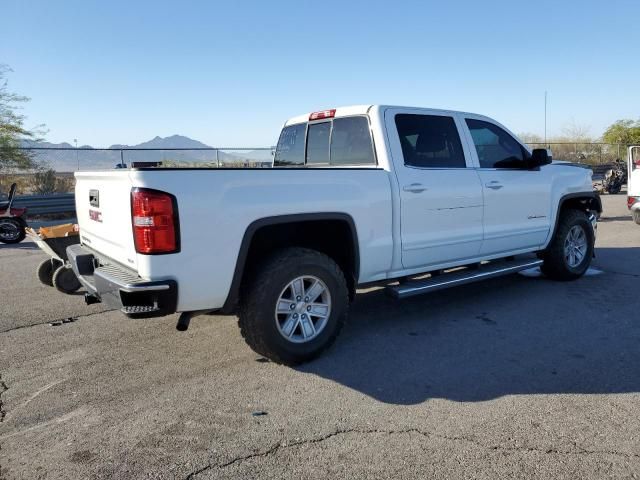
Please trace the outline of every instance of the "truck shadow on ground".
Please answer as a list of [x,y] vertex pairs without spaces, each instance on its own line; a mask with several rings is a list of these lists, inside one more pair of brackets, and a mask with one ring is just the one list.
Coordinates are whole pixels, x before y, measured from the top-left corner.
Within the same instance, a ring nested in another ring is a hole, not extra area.
[[628,274],[616,274],[616,262],[639,263],[640,248],[598,249],[602,257],[610,260],[600,265],[606,272],[571,282],[556,282],[543,278],[528,278],[516,275],[439,292],[398,302],[388,297],[380,290],[360,294],[352,307],[350,320],[335,346],[321,358],[298,369],[334,381],[384,402],[395,404],[416,404],[430,398],[441,398],[463,402],[484,401],[507,395],[536,394],[602,394],[640,392],[640,302]]

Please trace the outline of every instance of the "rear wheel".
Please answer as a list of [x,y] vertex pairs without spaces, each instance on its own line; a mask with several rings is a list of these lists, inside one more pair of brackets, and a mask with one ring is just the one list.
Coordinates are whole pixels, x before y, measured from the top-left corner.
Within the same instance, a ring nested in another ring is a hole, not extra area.
[[633,219],[636,224],[640,225],[640,210],[634,210],[632,211]]
[[595,237],[592,225],[584,211],[570,209],[562,211],[555,234],[549,246],[541,255],[544,262],[540,269],[546,276],[558,280],[573,280],[578,278],[586,272],[593,256]]
[[63,265],[56,269],[53,275],[52,282],[55,288],[62,293],[71,294],[78,290],[81,286],[81,285],[72,269]]
[[342,270],[330,257],[313,250],[301,248],[290,248],[274,254],[259,267],[247,287],[240,306],[239,323],[243,337],[254,351],[278,363],[297,364],[310,360],[318,356],[334,342],[346,319],[348,308],[348,289]]
[[25,238],[26,234],[23,223],[15,218],[2,218],[0,221],[0,242],[8,244],[13,244],[21,242]]
[[54,271],[62,265],[60,261],[52,258],[51,259],[47,259],[41,262],[37,269],[37,275],[40,282],[45,285],[49,286],[53,286],[53,277]]

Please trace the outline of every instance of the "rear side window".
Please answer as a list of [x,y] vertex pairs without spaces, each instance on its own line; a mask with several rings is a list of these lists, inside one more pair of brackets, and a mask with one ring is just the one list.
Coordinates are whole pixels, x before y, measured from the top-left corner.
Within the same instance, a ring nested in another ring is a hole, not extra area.
[[375,164],[373,149],[368,121],[366,117],[357,117],[352,117],[338,118],[333,121],[333,128],[331,136],[330,157],[330,165],[352,165]]
[[443,116],[408,114],[396,114],[395,121],[402,148],[405,165],[422,168],[466,168],[466,163],[459,135],[453,117]]
[[491,123],[479,120],[471,119],[465,119],[471,134],[476,150],[481,168],[522,168],[526,166],[524,149],[513,137],[500,127]]
[[278,142],[274,159],[274,166],[302,166],[304,163],[305,137],[306,123],[303,123],[295,125],[287,126],[282,131]]
[[308,126],[306,164],[329,164],[329,153],[330,155],[329,145],[331,129],[331,122],[325,122],[321,123],[311,124]]

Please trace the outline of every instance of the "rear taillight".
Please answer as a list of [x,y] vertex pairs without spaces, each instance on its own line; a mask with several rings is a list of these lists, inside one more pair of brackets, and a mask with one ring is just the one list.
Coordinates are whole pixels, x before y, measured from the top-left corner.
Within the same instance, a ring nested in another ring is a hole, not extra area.
[[627,203],[628,209],[632,209],[631,208],[636,202],[640,202],[640,197],[628,196],[627,199]]
[[132,221],[135,247],[137,252],[143,254],[156,254],[175,253],[179,251],[178,212],[175,197],[167,193],[143,188],[136,188],[131,192],[132,212]]

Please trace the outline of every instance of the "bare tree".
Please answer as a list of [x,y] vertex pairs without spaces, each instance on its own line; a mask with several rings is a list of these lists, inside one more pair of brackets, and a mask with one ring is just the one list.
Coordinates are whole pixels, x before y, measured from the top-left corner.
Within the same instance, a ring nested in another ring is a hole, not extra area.
[[38,135],[42,130],[42,125],[31,130],[24,127],[25,116],[19,113],[21,103],[29,101],[28,97],[19,95],[10,91],[6,77],[11,70],[5,65],[0,65],[0,170],[11,171],[37,168],[38,164],[29,153],[19,148],[23,140],[38,140]]

